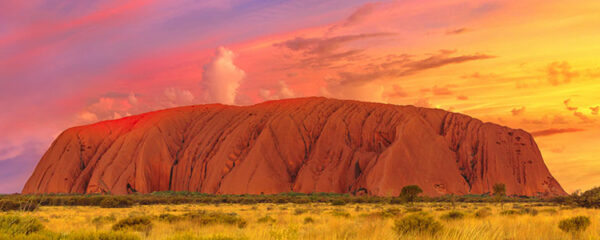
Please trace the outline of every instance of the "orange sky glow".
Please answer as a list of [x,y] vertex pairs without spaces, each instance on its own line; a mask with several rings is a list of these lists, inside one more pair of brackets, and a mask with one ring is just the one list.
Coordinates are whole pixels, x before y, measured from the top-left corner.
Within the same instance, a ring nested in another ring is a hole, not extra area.
[[[318,96],[445,109],[514,128],[521,128],[533,134],[551,172],[567,192],[592,188],[600,181],[600,16],[600,1],[588,0],[568,2],[554,0],[496,1],[435,0],[429,1],[338,2],[300,11],[302,3],[295,1],[253,8],[245,1],[195,6],[199,9],[218,9],[231,18],[188,19],[184,8],[151,1],[138,1],[126,5],[113,2],[53,21],[25,21],[9,14],[8,20],[25,23],[18,26],[0,25],[0,80],[2,85],[0,107],[13,115],[0,117],[0,131],[7,133],[0,145],[0,163],[38,157],[61,130],[70,126],[126,116],[160,108],[216,102],[240,105],[253,104],[267,100],[308,96]],[[2,177],[22,185],[32,167],[23,167],[23,175]],[[27,77],[33,70],[40,70],[30,79],[52,76],[39,87]],[[212,82],[212,78],[238,79],[223,86]],[[23,155],[31,142],[37,143],[33,156]],[[25,118],[50,119],[45,123],[21,121]],[[12,185],[0,185],[4,192],[14,191]],[[164,29],[148,29],[159,24],[169,25]],[[34,8],[13,3],[15,9]],[[112,32],[126,26],[131,26],[126,32]],[[32,69],[35,64],[53,64],[48,66]],[[76,63],[58,59],[78,59]],[[39,158],[26,163],[34,165]],[[104,48],[115,50],[107,54]],[[17,85],[27,81],[27,86]]]

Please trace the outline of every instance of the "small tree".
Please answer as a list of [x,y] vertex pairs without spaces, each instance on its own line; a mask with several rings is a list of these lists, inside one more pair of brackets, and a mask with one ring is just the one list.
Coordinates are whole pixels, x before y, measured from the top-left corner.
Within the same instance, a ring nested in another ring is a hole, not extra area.
[[501,183],[497,183],[493,185],[493,195],[496,196],[505,196],[506,194],[506,188],[505,184]]
[[501,183],[497,183],[493,185],[493,194],[496,199],[500,204],[502,206],[503,204],[502,200],[505,195],[506,197],[506,188],[505,184]]
[[401,190],[400,197],[405,199],[409,202],[413,202],[417,196],[423,192],[421,188],[419,186],[415,185],[406,185],[408,186],[404,186]]

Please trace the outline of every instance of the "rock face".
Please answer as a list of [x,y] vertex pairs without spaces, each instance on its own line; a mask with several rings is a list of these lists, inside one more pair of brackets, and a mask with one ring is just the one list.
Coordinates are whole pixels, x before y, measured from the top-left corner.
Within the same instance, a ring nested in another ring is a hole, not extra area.
[[508,194],[536,196],[550,196],[566,194],[558,183],[550,174],[530,133],[480,121],[464,115],[433,109],[319,98],[302,98],[267,102],[247,107],[228,106],[216,104],[174,108],[68,129],[57,138],[42,158],[24,188],[22,193],[104,193],[123,194],[135,192],[146,193],[157,191],[192,191],[221,194],[267,194],[283,192],[329,192],[380,195],[398,195],[404,185],[418,184],[426,195],[433,196],[448,194],[479,194],[491,192],[494,183],[505,183]]

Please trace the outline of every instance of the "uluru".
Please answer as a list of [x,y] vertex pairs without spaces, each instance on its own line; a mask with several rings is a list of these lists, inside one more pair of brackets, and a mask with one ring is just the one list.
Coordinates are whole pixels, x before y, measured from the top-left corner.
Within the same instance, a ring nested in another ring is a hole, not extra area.
[[110,193],[114,194],[147,193],[158,191],[189,191],[216,194],[271,194],[291,191],[304,193],[324,192],[396,196],[405,185],[419,185],[427,196],[478,194],[490,193],[494,184],[503,182],[509,195],[544,196],[565,195],[564,191],[548,170],[532,135],[525,131],[482,121],[462,114],[436,109],[312,97],[270,101],[250,106],[233,106],[217,104],[188,106],[157,111],[68,129],[58,136],[41,159],[23,189],[23,194],[44,193]]

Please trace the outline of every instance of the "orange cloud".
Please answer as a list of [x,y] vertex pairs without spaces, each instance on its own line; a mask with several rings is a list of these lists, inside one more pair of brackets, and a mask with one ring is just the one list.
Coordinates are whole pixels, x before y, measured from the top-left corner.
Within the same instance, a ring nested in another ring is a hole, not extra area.
[[432,89],[433,94],[438,96],[445,95],[451,95],[453,94],[448,85],[447,85],[443,87],[438,87],[436,84]]
[[574,132],[585,131],[582,129],[572,128],[568,128],[562,129],[550,128],[552,129],[547,129],[536,131],[531,132],[532,136],[537,137],[549,136],[552,135],[566,133],[570,133]]
[[578,107],[573,107],[570,105],[571,99],[567,99],[563,101],[564,104],[567,109],[567,110],[571,111],[575,111],[578,110]]
[[597,107],[590,107],[591,112],[592,110],[592,115],[598,115],[600,108],[600,106],[595,106]]
[[564,61],[562,62],[554,62],[550,63],[547,67],[547,78],[550,83],[555,86],[562,84],[569,83],[575,78],[579,76],[579,72],[572,70],[571,66],[568,62]]

